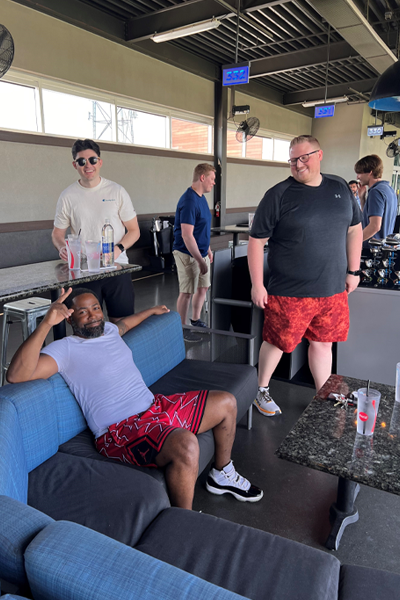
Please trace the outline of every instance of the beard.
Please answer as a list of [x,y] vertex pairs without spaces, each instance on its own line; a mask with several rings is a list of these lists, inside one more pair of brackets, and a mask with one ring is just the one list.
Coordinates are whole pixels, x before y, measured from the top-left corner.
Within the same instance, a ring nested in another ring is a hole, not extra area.
[[86,339],[97,338],[103,335],[105,326],[105,322],[104,319],[96,326],[89,327],[86,325],[82,327],[77,326],[75,322],[71,319],[71,325],[73,332],[73,334]]

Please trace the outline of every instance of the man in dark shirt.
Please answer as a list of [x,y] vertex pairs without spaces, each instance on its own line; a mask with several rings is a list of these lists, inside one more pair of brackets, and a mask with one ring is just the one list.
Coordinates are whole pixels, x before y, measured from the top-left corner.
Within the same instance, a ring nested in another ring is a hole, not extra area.
[[[317,139],[306,134],[293,139],[290,145],[290,164],[292,176],[268,190],[256,211],[249,241],[248,257],[252,286],[252,301],[264,310],[265,316],[262,344],[259,357],[259,390],[255,403],[258,410],[265,416],[273,416],[282,413],[269,394],[269,381],[284,352],[292,352],[304,336],[309,340],[309,365],[318,391],[331,374],[332,356],[331,347],[333,341],[346,341],[349,324],[347,295],[357,287],[362,243],[361,212],[346,182],[337,176],[320,174],[320,164],[323,154]],[[268,239],[270,276],[267,293],[263,279],[263,248]]]
[[207,327],[206,323],[200,320],[200,315],[210,283],[210,267],[213,257],[210,247],[211,215],[207,200],[203,194],[210,192],[215,184],[215,168],[211,165],[203,163],[196,166],[194,171],[192,184],[181,197],[177,205],[174,228],[174,236],[173,253],[177,268],[179,284],[179,296],[177,302],[177,310],[181,317],[182,325],[186,324],[188,315],[190,302],[192,297],[192,314],[191,325],[199,327]]
[[368,187],[368,195],[363,210],[362,220],[363,232],[363,240],[366,241],[372,238],[383,239],[388,235],[393,233],[394,229],[397,212],[397,200],[396,193],[390,185],[388,181],[382,180],[383,170],[383,163],[379,156],[375,155],[369,155],[360,159],[355,165],[354,169],[361,184]]

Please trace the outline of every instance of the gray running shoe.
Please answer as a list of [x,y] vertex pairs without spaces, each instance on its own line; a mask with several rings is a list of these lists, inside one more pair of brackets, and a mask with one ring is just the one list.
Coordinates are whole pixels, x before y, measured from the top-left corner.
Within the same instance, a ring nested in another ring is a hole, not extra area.
[[253,403],[260,413],[265,416],[270,417],[280,415],[282,411],[272,398],[269,393],[269,388],[263,388],[262,390],[259,388],[256,398]]

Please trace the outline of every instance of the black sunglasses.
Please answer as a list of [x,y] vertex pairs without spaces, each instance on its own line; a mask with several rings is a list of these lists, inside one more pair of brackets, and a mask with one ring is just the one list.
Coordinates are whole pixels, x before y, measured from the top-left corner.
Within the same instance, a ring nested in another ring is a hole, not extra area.
[[84,167],[86,165],[87,161],[89,161],[91,165],[95,165],[100,159],[101,158],[97,157],[92,156],[87,159],[82,157],[75,159],[75,161],[80,167]]

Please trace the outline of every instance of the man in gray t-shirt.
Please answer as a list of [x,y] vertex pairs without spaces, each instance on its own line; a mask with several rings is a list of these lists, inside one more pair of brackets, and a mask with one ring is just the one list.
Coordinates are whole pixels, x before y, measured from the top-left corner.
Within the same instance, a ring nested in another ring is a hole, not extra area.
[[[264,311],[263,341],[259,357],[259,390],[254,405],[265,416],[279,415],[281,411],[269,394],[269,381],[284,352],[291,353],[304,336],[309,340],[309,365],[318,391],[331,374],[332,355],[331,351],[332,341],[346,341],[349,324],[347,295],[358,286],[362,238],[360,209],[346,182],[337,176],[320,174],[320,165],[323,154],[317,139],[307,135],[292,139],[290,146],[290,162],[292,176],[267,191],[256,212],[250,234],[248,250],[248,259],[252,285],[252,301]],[[263,279],[263,262],[264,246],[268,239],[270,276],[266,290]]]
[[[171,505],[191,510],[198,470],[199,450],[196,434],[212,430],[215,442],[215,466],[209,471],[206,487],[209,492],[220,495],[227,493],[241,501],[256,502],[262,498],[263,492],[237,473],[231,460],[231,452],[236,430],[236,398],[225,391],[201,391],[183,392],[171,395],[151,394],[133,360],[132,352],[120,337],[152,315],[160,315],[170,311],[163,305],[120,319],[114,324],[105,322],[98,298],[90,290],[83,288],[68,289],[52,304],[43,320],[14,356],[7,373],[7,380],[11,383],[47,378],[59,372],[73,392],[94,435],[97,450],[105,456],[140,466],[164,468]],[[43,344],[50,330],[65,319],[72,325],[73,335],[54,342],[42,349]]]

